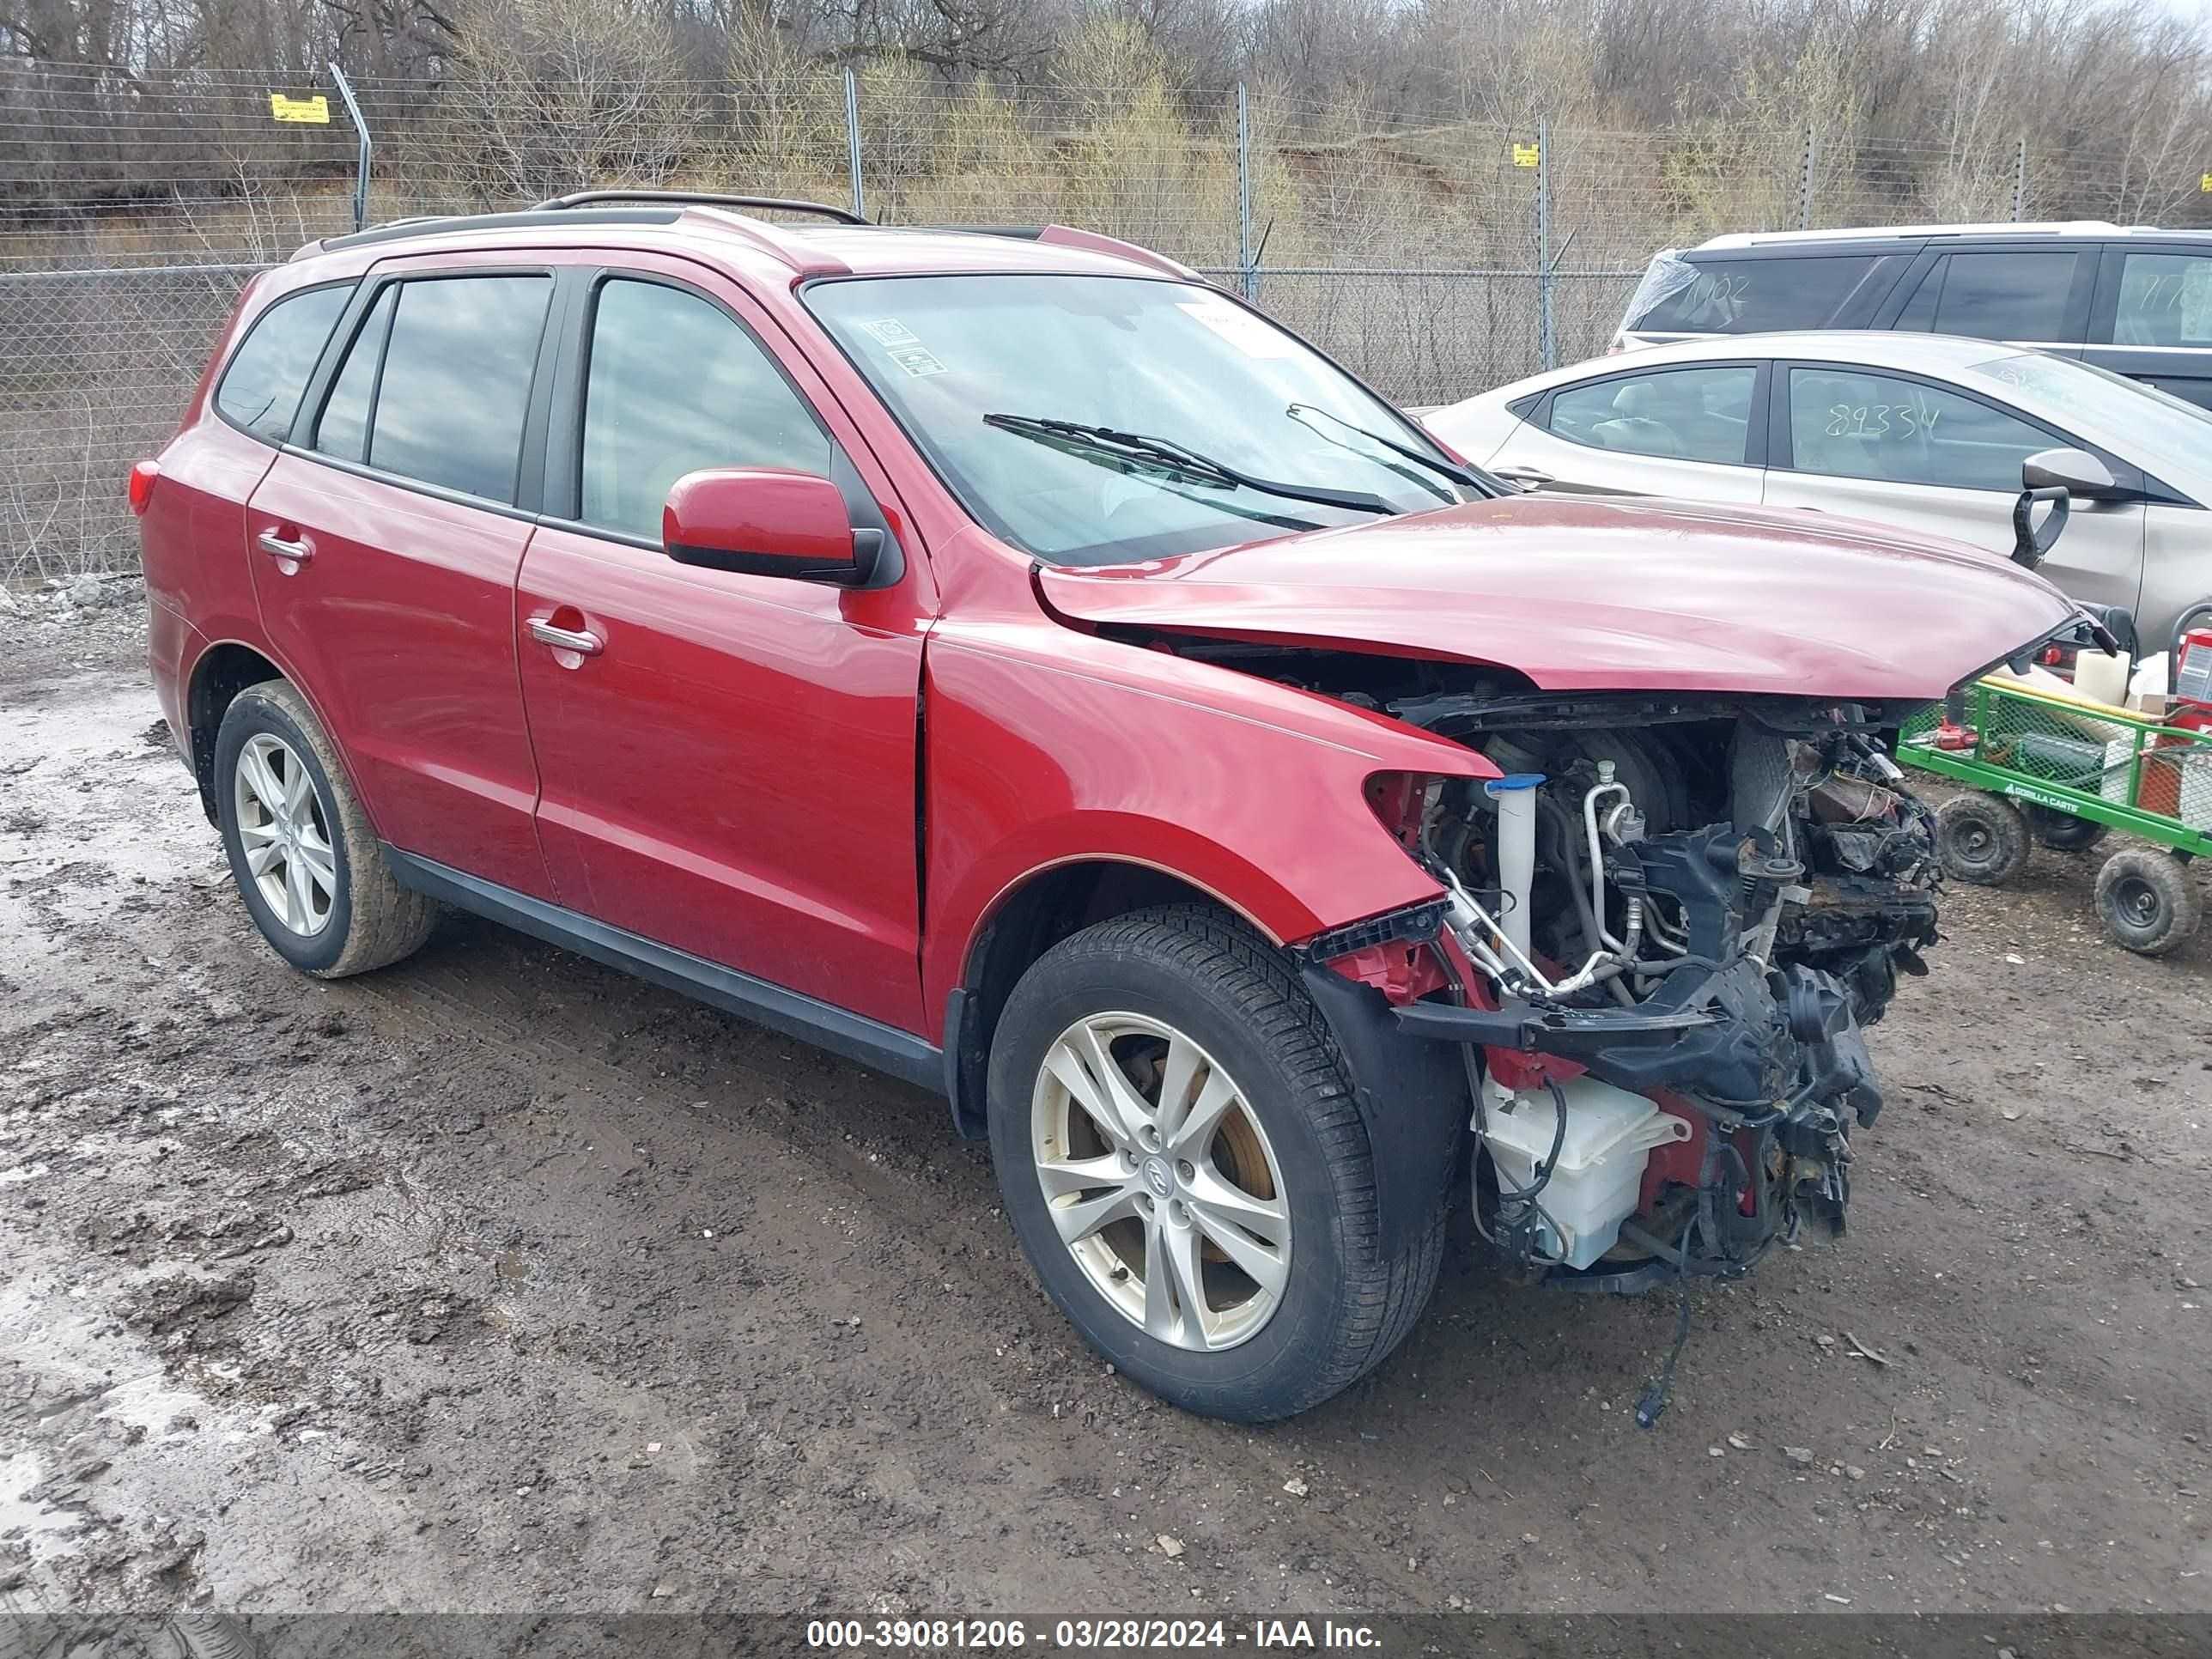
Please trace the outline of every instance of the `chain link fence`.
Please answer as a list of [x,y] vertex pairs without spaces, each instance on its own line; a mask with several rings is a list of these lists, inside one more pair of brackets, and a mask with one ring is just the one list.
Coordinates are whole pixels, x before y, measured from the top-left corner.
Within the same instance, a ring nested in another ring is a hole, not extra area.
[[917,64],[884,60],[849,71],[801,62],[714,82],[597,74],[586,60],[562,74],[341,83],[331,70],[186,72],[149,80],[84,65],[0,64],[0,577],[52,576],[128,566],[136,540],[121,495],[128,465],[164,442],[245,280],[307,241],[353,229],[359,190],[368,221],[520,205],[569,190],[612,185],[795,196],[859,207],[884,222],[986,225],[1066,222],[1156,247],[1238,290],[1405,404],[1443,403],[1603,349],[1650,255],[1723,231],[2075,216],[2211,223],[2197,155],[2041,155],[2014,135],[1941,144],[1863,140],[1844,132],[1723,125],[1640,131],[1403,121],[1387,111],[1162,86],[951,84]]

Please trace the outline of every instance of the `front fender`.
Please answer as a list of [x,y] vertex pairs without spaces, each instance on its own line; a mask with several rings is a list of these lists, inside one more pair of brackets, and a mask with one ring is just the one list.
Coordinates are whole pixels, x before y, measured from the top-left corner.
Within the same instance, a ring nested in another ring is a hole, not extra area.
[[1367,779],[1381,770],[1494,777],[1489,762],[1462,746],[1331,699],[1236,672],[1044,624],[973,641],[933,634],[925,665],[925,996],[936,1007],[962,982],[971,945],[1002,898],[1037,872],[1077,860],[1111,860],[1159,869],[1212,895],[1277,943],[1294,943],[1324,929],[1435,897],[1439,890],[1375,817],[1363,793]]

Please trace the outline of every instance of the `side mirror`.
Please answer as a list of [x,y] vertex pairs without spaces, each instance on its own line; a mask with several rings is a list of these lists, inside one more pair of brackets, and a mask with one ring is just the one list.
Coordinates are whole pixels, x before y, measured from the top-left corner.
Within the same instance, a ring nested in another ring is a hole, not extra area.
[[[2069,492],[2063,485],[2027,486],[2016,500],[2012,516],[2016,541],[2009,557],[2025,569],[2034,570],[2064,530],[2069,513]],[[2033,523],[2033,512],[2038,503],[2048,503],[2049,510],[2041,526]]]
[[687,473],[672,485],[663,512],[663,540],[667,555],[678,562],[698,567],[845,586],[864,586],[873,576],[882,549],[883,532],[854,528],[842,491],[827,477],[779,469],[711,468]]
[[2105,464],[2094,455],[2075,448],[2053,448],[2029,456],[2022,465],[2022,485],[2024,489],[2063,489],[2074,497],[2087,500],[2106,499],[2119,494],[2117,482]]

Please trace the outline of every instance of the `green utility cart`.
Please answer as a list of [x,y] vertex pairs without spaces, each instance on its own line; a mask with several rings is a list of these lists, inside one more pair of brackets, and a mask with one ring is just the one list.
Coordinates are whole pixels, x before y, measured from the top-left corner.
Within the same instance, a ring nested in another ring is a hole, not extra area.
[[[2034,841],[2068,852],[2086,852],[2113,829],[2154,845],[2130,844],[2110,854],[2095,878],[2095,902],[2115,942],[2144,955],[2164,955],[2191,936],[2201,920],[2202,901],[2187,862],[2212,850],[2212,720],[2196,708],[2161,719],[2116,710],[2023,684],[1989,678],[1968,688],[1962,718],[1948,721],[1935,706],[1905,723],[1897,747],[1899,762],[1954,780],[1974,791],[1946,802],[1938,812],[1938,848],[1947,874],[1966,883],[1996,885],[2019,872]],[[2168,722],[2206,720],[2206,726]]]

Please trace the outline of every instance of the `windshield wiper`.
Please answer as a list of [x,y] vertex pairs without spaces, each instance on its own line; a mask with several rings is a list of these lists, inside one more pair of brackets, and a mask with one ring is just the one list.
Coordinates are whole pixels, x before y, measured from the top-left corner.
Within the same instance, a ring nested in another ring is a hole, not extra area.
[[1326,438],[1329,436],[1315,425],[1314,416],[1334,424],[1382,446],[1397,455],[1465,487],[1474,489],[1488,498],[1518,493],[1504,489],[1499,483],[1467,467],[1441,459],[1314,406],[1294,402],[1285,408],[1285,416]]
[[1246,489],[1269,495],[1394,517],[1401,510],[1372,493],[1295,484],[1257,477],[1167,439],[1062,420],[1006,413],[988,413],[981,417],[986,423],[1083,459],[1135,474],[1161,471],[1181,479],[1225,489]]

